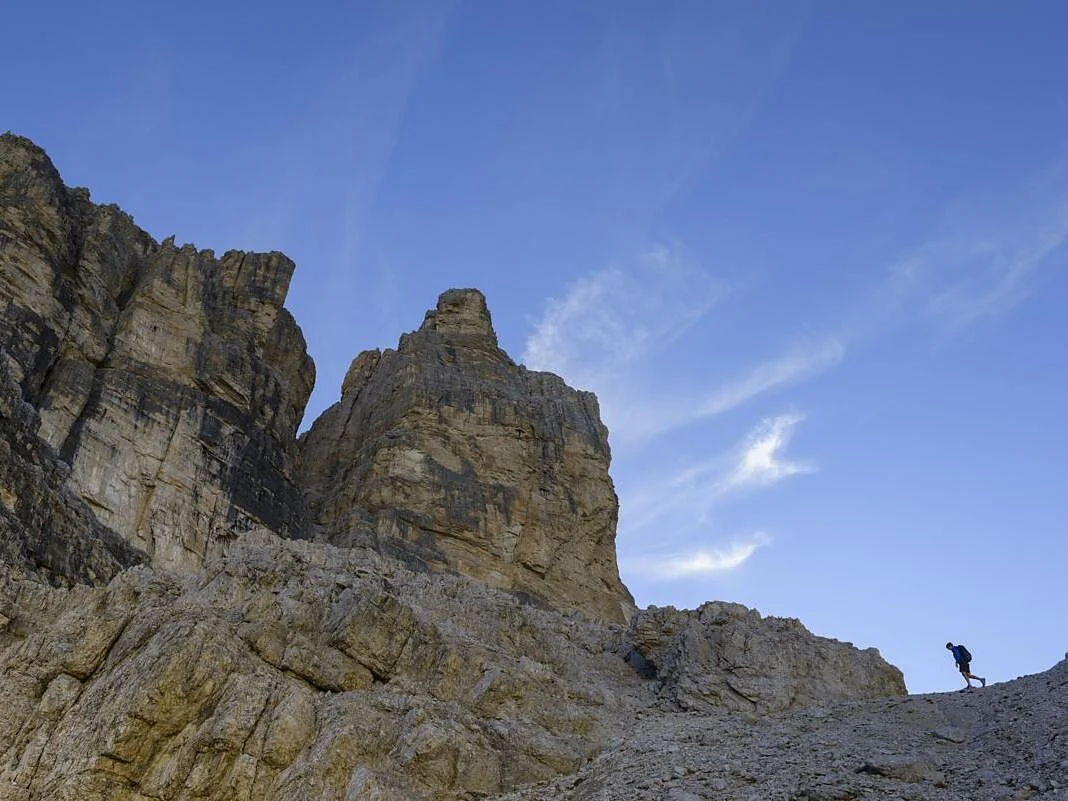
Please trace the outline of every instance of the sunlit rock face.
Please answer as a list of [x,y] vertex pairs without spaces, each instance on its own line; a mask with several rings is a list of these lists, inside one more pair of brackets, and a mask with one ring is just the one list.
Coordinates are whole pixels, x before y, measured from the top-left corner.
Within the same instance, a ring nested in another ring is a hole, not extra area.
[[454,574],[415,572],[373,552],[279,538],[266,530],[239,534],[224,557],[212,557],[196,574],[170,574],[150,566],[124,571],[106,587],[54,588],[10,577],[5,564],[0,568],[0,799],[210,799],[290,799],[422,801],[480,798],[575,770],[607,744],[649,697],[642,681],[618,655],[619,629],[522,603],[514,595]]
[[[904,692],[899,673],[870,650],[812,636],[797,621],[768,618],[734,604],[709,603],[694,611],[654,608],[636,613],[615,563],[616,498],[608,472],[609,448],[594,396],[568,388],[559,377],[518,367],[498,346],[482,294],[451,289],[395,350],[365,352],[352,362],[339,403],[322,415],[299,445],[295,433],[313,379],[302,336],[282,305],[293,264],[279,254],[213,253],[154,241],[117,208],[94,206],[84,190],[67,190],[44,153],[23,138],[0,136],[0,771],[0,800],[265,801],[459,801],[463,799],[740,798],[855,798],[884,795],[884,781],[910,781],[901,798],[986,798],[986,787],[1051,788],[1065,706],[1061,673],[1035,691],[969,709],[858,700]],[[958,744],[984,739],[974,758],[1000,747],[994,778],[970,781]],[[1045,704],[1025,728],[1012,723],[1037,700]],[[925,795],[919,789],[958,781],[950,795]]]
[[214,253],[155,241],[117,207],[93,205],[86,190],[66,188],[45,153],[25,139],[3,134],[0,145],[0,341],[9,370],[40,417],[39,434],[71,467],[70,482],[102,522],[165,567],[194,567],[233,533],[262,524],[281,534],[299,533],[304,527],[303,502],[292,480],[296,431],[315,373],[299,329],[283,305],[294,264],[281,254]]
[[340,401],[324,413],[300,441],[304,467],[301,477],[318,520],[333,543],[344,543],[369,533],[381,543],[400,545],[406,553],[429,565],[453,570],[497,586],[526,594],[558,609],[578,610],[596,619],[623,622],[634,610],[632,598],[619,579],[614,546],[618,504],[609,472],[610,450],[595,396],[569,388],[558,376],[518,367],[499,346],[482,293],[471,289],[446,291],[417,331],[402,336],[396,350],[362,352],[353,362],[345,380]]
[[0,358],[0,565],[47,583],[64,586],[76,583],[104,584],[125,568],[145,561],[147,557],[97,521],[87,505],[71,491],[66,484],[70,467],[57,458],[53,450],[37,436],[40,421],[33,407],[23,401],[20,389],[9,374],[6,362]]
[[873,698],[907,694],[903,674],[881,657],[876,649],[858,650],[849,643],[812,635],[798,620],[790,618],[764,617],[757,611],[735,603],[709,602],[694,610],[678,610],[672,607],[648,607],[632,618],[628,637],[643,665],[659,678],[661,698],[682,710],[705,710],[722,707],[753,716],[835,700]]

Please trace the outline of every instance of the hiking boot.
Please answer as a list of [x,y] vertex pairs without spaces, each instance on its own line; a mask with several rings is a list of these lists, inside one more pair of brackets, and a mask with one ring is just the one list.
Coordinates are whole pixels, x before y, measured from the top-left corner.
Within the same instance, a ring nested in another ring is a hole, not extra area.
[[984,687],[986,686],[986,682],[985,678],[980,678],[981,686]]

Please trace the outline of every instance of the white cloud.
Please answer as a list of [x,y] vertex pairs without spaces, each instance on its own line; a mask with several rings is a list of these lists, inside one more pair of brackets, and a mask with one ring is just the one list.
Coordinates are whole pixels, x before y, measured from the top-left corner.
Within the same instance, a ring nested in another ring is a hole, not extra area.
[[570,385],[594,391],[599,398],[602,416],[611,431],[613,446],[646,440],[693,417],[693,402],[685,398],[657,397],[648,388],[657,386],[657,380],[642,376],[670,346],[678,340],[726,294],[726,288],[688,258],[683,248],[660,246],[642,253],[629,264],[610,267],[573,283],[563,298],[550,300],[525,345],[522,361],[532,369],[550,371],[562,376]]
[[845,344],[839,338],[827,338],[818,342],[794,348],[783,355],[756,365],[741,376],[728,381],[704,399],[694,414],[694,418],[717,415],[742,405],[759,395],[810,376],[841,361],[845,352]]
[[726,289],[688,259],[680,246],[655,248],[643,254],[629,268],[611,267],[573,283],[563,299],[551,299],[526,343],[522,360],[529,368],[557,373],[572,385],[596,392],[604,419],[610,430],[614,447],[644,441],[697,420],[731,410],[761,395],[811,376],[840,362],[846,349],[840,338],[828,337],[792,347],[783,354],[760,363],[709,392],[658,396],[664,390],[657,380],[635,375],[643,368],[655,368],[655,358],[690,329],[726,293]]
[[618,385],[627,383],[620,379],[636,362],[664,349],[685,332],[724,295],[724,288],[690,260],[679,246],[659,246],[640,255],[630,264],[608,268],[572,283],[563,299],[551,299],[525,345],[522,361],[532,369],[550,371],[561,375],[571,384],[607,395]]
[[729,497],[755,488],[768,487],[791,476],[816,472],[815,463],[788,461],[783,455],[795,428],[805,417],[799,414],[786,414],[760,421],[741,445],[728,452],[687,466],[658,481],[642,482],[637,492],[620,488],[621,519],[619,532],[628,538],[662,537],[664,532],[672,532],[674,537],[684,537],[706,526],[712,509]]
[[723,483],[724,491],[732,491],[751,486],[767,486],[794,475],[814,472],[817,468],[810,462],[792,462],[783,458],[781,454],[791,439],[794,427],[805,418],[799,414],[788,414],[764,420],[758,428],[750,437],[734,467]]
[[[814,472],[817,468],[813,463],[787,460],[784,455],[795,428],[805,419],[802,414],[790,413],[762,420],[741,444],[727,453],[687,466],[661,481],[646,485],[637,493],[621,492],[621,533],[623,543],[684,543],[697,539],[708,541],[712,509],[738,494],[759,488],[766,488],[792,476]],[[726,572],[740,567],[760,548],[772,542],[766,534],[759,532],[745,539],[735,539],[729,546],[692,548],[663,555],[646,553],[634,556],[628,554],[629,548],[621,550],[621,567],[625,572],[659,580],[668,580]]]
[[1034,292],[1036,272],[1048,263],[1048,257],[1062,249],[1068,240],[1068,208],[1061,219],[1029,233],[1021,240],[1007,239],[1000,242],[980,241],[956,254],[957,262],[944,258],[939,263],[927,265],[931,271],[940,271],[943,284],[931,293],[928,306],[930,312],[959,327],[1006,313]]
[[[882,317],[896,323],[907,322],[909,317],[927,316],[955,330],[1008,313],[1035,291],[1043,272],[1064,266],[1068,259],[1068,161],[1050,166],[1037,180],[987,199],[968,199],[967,209],[952,209],[953,217],[927,242],[903,254],[891,268],[886,283],[875,291],[876,304],[866,304],[854,320],[859,331],[872,327],[861,318]],[[872,306],[881,303],[886,308],[881,315],[872,313]]]
[[624,566],[633,572],[642,574],[647,577],[664,580],[671,580],[727,572],[739,568],[752,556],[757,549],[770,543],[770,538],[761,532],[757,532],[746,540],[736,541],[726,548],[709,548],[657,557],[643,557],[626,560]]

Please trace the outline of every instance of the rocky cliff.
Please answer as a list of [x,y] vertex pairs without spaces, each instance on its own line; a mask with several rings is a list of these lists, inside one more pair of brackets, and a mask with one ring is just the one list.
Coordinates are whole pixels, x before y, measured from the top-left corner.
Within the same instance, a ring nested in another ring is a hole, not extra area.
[[444,293],[418,330],[403,336],[396,350],[362,352],[353,362],[344,381],[341,400],[322,415],[300,442],[305,467],[299,478],[330,541],[341,544],[370,529],[379,542],[400,542],[405,551],[427,564],[451,569],[502,588],[518,591],[560,609],[577,609],[605,621],[623,622],[634,610],[632,598],[619,579],[614,545],[618,505],[610,475],[608,438],[594,395],[569,389],[559,377],[518,367],[498,345],[483,295],[476,290],[454,290]]
[[122,570],[148,558],[99,522],[87,506],[67,485],[69,466],[58,459],[50,447],[37,436],[39,420],[33,407],[23,401],[20,390],[8,373],[6,362],[0,359],[0,564],[55,585],[106,583]]
[[905,682],[900,671],[883,660],[875,648],[859,651],[850,644],[812,635],[797,619],[762,617],[758,611],[734,603],[708,602],[696,610],[651,607],[640,611],[632,621],[626,638],[633,646],[636,666],[659,678],[659,695],[675,709],[707,711],[712,708],[727,708],[753,717],[790,708],[818,704],[830,699],[883,697],[901,694]]
[[[118,574],[107,587],[55,588],[0,572],[0,800],[288,799],[410,801],[483,798],[510,801],[621,799],[828,801],[866,798],[955,799],[1055,798],[1068,783],[1068,662],[1045,674],[966,693],[905,697],[894,670],[869,652],[849,664],[849,646],[811,637],[795,624],[767,619],[739,607],[703,609],[697,616],[658,610],[628,630],[520,602],[515,595],[463,576],[413,571],[372,550],[280,539],[268,531],[240,535],[224,557],[213,557],[195,574],[175,574],[142,565]],[[680,702],[679,675],[689,675],[698,686],[724,687],[737,673],[669,646],[684,628],[691,637],[704,624],[726,626],[735,641],[754,643],[743,663],[751,677],[767,676],[767,692],[741,687],[779,712],[752,713],[725,694],[700,693],[700,703]],[[675,650],[677,660],[665,674],[631,667],[636,646],[652,654]],[[777,628],[787,628],[786,661],[772,647]]]
[[[897,753],[858,745],[849,720],[933,720],[955,743],[982,742],[1008,719],[949,729],[939,716],[879,698],[905,694],[902,675],[875,653],[811,635],[796,621],[767,618],[737,605],[712,603],[694,611],[635,608],[614,563],[616,500],[610,477],[608,440],[593,396],[518,366],[499,348],[481,292],[450,290],[395,350],[365,352],[353,362],[340,397],[298,444],[295,433],[313,375],[298,328],[282,306],[292,264],[279,254],[214,254],[151,239],[117,208],[92,205],[85,190],[67,190],[44,153],[23,138],[0,137],[0,634],[0,800],[375,799],[394,801],[512,798],[742,798],[756,784],[766,798],[856,798],[873,789],[919,799],[951,787],[984,799],[1017,772],[1001,771],[979,784],[971,767],[940,768],[954,748],[938,739],[930,757],[919,732]],[[1068,736],[1021,759],[1043,792],[1054,785],[1052,763]],[[957,706],[937,704],[947,721],[959,723]],[[1064,682],[1047,687],[1063,702]]]
[[282,534],[300,533],[305,523],[302,498],[292,482],[296,431],[315,376],[299,328],[282,306],[294,265],[284,255],[229,252],[218,260],[212,252],[155,242],[117,207],[93,205],[86,190],[66,188],[45,153],[27,140],[7,134],[0,139],[0,348],[25,398],[40,414],[39,435],[71,466],[71,483],[101,521],[161,565],[193,568],[233,533],[263,524]]

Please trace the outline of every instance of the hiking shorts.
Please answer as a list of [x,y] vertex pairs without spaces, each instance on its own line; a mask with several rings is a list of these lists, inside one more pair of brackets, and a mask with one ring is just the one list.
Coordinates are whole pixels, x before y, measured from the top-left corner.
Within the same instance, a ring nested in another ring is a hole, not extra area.
[[970,662],[961,662],[959,665],[959,669],[962,674],[966,674],[970,673]]

